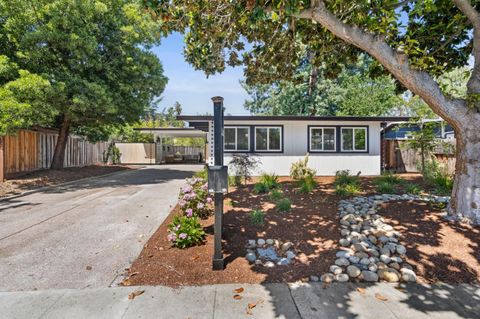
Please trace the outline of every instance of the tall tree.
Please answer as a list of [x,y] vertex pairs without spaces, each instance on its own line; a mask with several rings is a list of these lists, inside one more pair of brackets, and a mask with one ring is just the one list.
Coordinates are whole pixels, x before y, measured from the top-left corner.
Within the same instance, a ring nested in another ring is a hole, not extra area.
[[[298,66],[299,56],[296,38],[316,53],[315,65],[325,63],[334,71],[340,63],[351,61],[363,50],[376,60],[406,88],[423,99],[436,113],[450,123],[456,130],[457,144],[457,161],[454,187],[449,207],[449,212],[462,214],[480,222],[480,136],[478,132],[480,118],[480,0],[430,0],[426,1],[404,0],[248,0],[238,1],[216,0],[181,0],[159,1],[151,0],[147,2],[165,29],[186,32],[185,56],[187,61],[208,74],[223,71],[226,65],[245,65],[246,82],[264,82],[267,77],[290,78]],[[473,58],[473,68],[467,87],[467,98],[456,98],[444,93],[434,79],[438,75],[457,67],[467,66],[470,54]]]
[[[45,79],[50,87],[48,102],[49,107],[54,109],[55,118],[50,121],[60,129],[51,167],[55,169],[63,167],[66,144],[71,131],[80,131],[95,136],[104,135],[112,126],[136,121],[145,113],[154,97],[162,93],[167,80],[164,76],[162,67],[158,59],[149,49],[158,42],[161,34],[161,28],[137,1],[119,0],[33,0],[29,1],[15,0],[0,0],[0,54],[5,56],[20,69]],[[28,78],[28,84],[36,82]],[[2,103],[6,102],[2,96]]]

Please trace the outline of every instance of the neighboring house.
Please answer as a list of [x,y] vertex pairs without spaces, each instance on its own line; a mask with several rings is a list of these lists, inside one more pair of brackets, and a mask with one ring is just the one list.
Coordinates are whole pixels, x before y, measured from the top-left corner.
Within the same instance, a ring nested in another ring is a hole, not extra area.
[[[404,121],[399,122],[394,122],[390,123],[385,127],[384,132],[384,138],[387,140],[404,140],[412,138],[412,132],[420,131],[420,126],[417,124],[411,123]],[[434,120],[424,120],[423,123],[432,122],[437,122],[439,125],[434,128],[437,138],[442,139],[453,139],[455,135],[454,136],[454,131],[452,126],[444,121],[440,119]]]
[[[337,170],[349,170],[354,174],[360,171],[362,175],[377,175],[381,173],[381,129],[391,122],[406,121],[410,118],[403,117],[336,117],[306,116],[232,116],[226,115],[224,119],[224,149],[225,153],[224,160],[225,164],[229,163],[235,154],[248,154],[257,158],[262,162],[256,174],[264,172],[277,174],[283,176],[289,175],[291,165],[309,153],[310,155],[309,166],[317,170],[317,175],[334,175]],[[189,126],[207,132],[207,162],[213,158],[213,116],[177,116],[178,119],[188,122]]]

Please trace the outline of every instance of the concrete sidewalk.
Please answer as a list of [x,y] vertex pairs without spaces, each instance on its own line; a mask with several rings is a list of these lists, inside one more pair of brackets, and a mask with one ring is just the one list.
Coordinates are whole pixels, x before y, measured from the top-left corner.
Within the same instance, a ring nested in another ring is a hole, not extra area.
[[[52,290],[28,292],[0,292],[0,313],[2,318],[30,319],[39,318],[168,318],[263,318],[363,318],[386,319],[410,318],[421,319],[426,318],[450,319],[459,318],[478,319],[480,315],[480,287],[473,285],[427,285],[409,284],[400,288],[390,284],[380,283],[373,285],[333,284],[326,288],[319,284],[282,284],[257,285],[237,284],[194,287],[184,287],[180,289],[165,287],[126,287],[71,290]],[[244,287],[240,300],[234,299],[234,289]],[[132,300],[128,298],[129,293],[138,290],[146,291]],[[257,305],[248,312],[248,303]],[[364,286],[365,290],[357,289]]]

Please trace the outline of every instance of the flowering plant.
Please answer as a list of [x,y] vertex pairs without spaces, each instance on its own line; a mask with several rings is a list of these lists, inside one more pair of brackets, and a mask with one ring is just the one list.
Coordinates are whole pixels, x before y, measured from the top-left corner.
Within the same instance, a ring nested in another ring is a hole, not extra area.
[[185,248],[196,245],[202,243],[205,237],[205,233],[196,216],[190,216],[175,216],[172,222],[168,227],[168,233],[167,237],[168,241],[172,243],[173,246],[180,248]]
[[190,216],[194,215],[203,218],[207,218],[213,211],[212,207],[213,199],[209,196],[207,183],[205,183],[204,179],[196,177],[187,180],[187,185],[181,189],[180,194],[180,199],[179,204],[186,215],[190,214]]

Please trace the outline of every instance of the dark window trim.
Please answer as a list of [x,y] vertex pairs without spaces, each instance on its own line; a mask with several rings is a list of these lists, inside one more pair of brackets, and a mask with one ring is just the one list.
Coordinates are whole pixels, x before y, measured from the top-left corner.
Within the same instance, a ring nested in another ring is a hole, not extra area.
[[[359,154],[369,153],[369,126],[361,125],[341,125],[339,131],[339,138],[338,143],[337,145],[340,152],[340,153]],[[342,136],[341,137],[342,132],[342,128],[365,128],[366,130],[366,150],[355,151],[353,150],[342,150],[341,140]]]
[[[340,126],[328,125],[308,125],[307,128],[307,149],[309,153],[338,153],[338,127]],[[335,150],[312,150],[311,147],[311,143],[310,139],[311,129],[314,128],[334,128],[335,130]]]
[[[276,124],[269,125],[267,124],[263,124],[259,125],[252,125],[251,128],[253,130],[253,134],[251,134],[253,142],[251,146],[251,153],[268,154],[279,154],[284,153],[284,125]],[[280,143],[281,149],[279,150],[274,150],[270,151],[266,150],[256,150],[256,128],[262,128],[260,127],[275,128],[280,128],[281,133],[280,136],[281,140]]]
[[[227,128],[244,128],[248,129],[248,136],[249,142],[248,149],[244,150],[229,150],[225,149],[225,141],[224,142],[223,149],[224,147],[224,153],[249,153],[251,150],[251,126],[249,125],[224,125],[224,130]],[[236,132],[236,141],[237,139],[237,130]],[[224,139],[225,140],[225,136]]]
[[[337,153],[348,154],[366,154],[370,153],[369,142],[369,131],[370,125],[307,125],[307,149],[309,153],[318,154],[333,154]],[[311,126],[312,128],[319,127],[332,127],[336,128],[336,151],[318,151],[310,149],[310,130]],[[342,151],[341,146],[341,128],[366,128],[366,150],[358,151]]]

